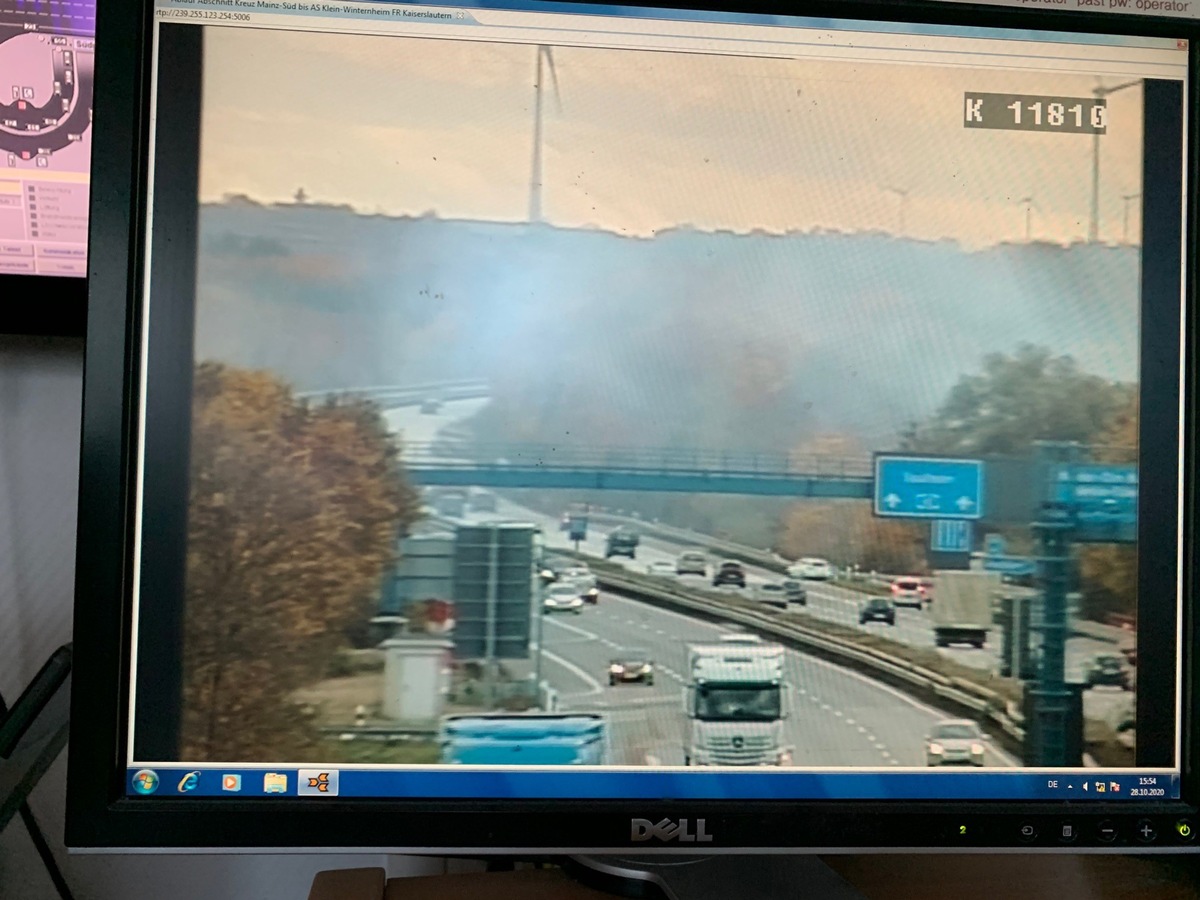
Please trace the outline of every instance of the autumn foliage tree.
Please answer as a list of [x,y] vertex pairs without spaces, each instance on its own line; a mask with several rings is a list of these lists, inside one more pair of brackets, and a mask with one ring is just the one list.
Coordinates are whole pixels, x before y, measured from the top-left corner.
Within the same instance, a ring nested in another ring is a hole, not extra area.
[[880,519],[872,515],[869,504],[859,501],[846,501],[834,503],[815,503],[811,501],[799,501],[790,507],[784,518],[777,549],[786,557],[816,556],[825,558],[839,566],[857,565],[864,570],[896,574],[921,571],[924,567],[924,531],[918,524]]
[[[1135,544],[1099,544],[1082,548],[1079,557],[1081,582],[1085,615],[1100,620],[1108,613],[1135,615],[1137,594],[1137,549]],[[1138,398],[1135,392],[1112,418],[1105,429],[1097,437],[1095,455],[1098,461],[1116,463],[1137,463],[1139,408]]]
[[183,662],[183,713],[180,748],[183,758],[198,760],[268,760],[302,747],[306,738],[288,698],[298,688],[320,677],[330,657],[343,642],[345,626],[366,615],[385,568],[393,563],[397,534],[418,515],[419,501],[400,473],[397,445],[373,404],[348,398],[311,406],[295,398],[288,387],[269,374],[202,362],[195,372]]
[[1082,370],[1070,356],[1055,356],[1048,348],[1025,344],[1011,354],[995,353],[985,356],[981,372],[963,376],[951,390],[945,402],[926,422],[913,425],[902,438],[902,450],[973,456],[1028,456],[1035,441],[1075,441],[1092,444],[1135,393],[1131,385],[1111,382]]

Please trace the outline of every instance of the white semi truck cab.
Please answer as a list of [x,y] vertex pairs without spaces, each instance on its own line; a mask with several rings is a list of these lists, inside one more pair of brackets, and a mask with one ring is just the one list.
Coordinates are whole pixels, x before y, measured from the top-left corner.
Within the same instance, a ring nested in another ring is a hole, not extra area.
[[689,683],[683,689],[684,710],[690,721],[684,751],[685,765],[759,766],[766,765],[790,765],[794,748],[785,742],[783,731],[791,692],[784,680],[784,647],[767,643],[752,634],[726,635],[718,643],[690,645],[688,659]]

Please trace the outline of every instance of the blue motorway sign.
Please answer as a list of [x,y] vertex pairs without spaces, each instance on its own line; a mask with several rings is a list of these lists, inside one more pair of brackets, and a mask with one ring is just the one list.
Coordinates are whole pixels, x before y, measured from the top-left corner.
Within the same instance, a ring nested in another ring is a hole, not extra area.
[[1007,547],[1006,539],[1002,534],[996,533],[988,533],[984,538],[984,552],[986,556],[992,557],[1005,556]]
[[570,517],[568,524],[568,539],[572,541],[585,541],[587,537],[588,520],[586,516],[574,515]]
[[939,519],[931,522],[930,545],[930,550],[934,552],[955,553],[969,553],[972,548],[972,521],[963,519]]
[[1052,474],[1052,501],[1070,506],[1079,521],[1104,521],[1131,524],[1136,522],[1138,494],[1138,468],[1131,465],[1075,464],[1056,467]]
[[976,460],[881,455],[875,457],[874,511],[877,516],[942,519],[978,519],[982,516],[983,494],[983,462]]
[[1011,575],[1033,575],[1037,569],[1036,561],[1025,557],[1009,556],[986,556],[983,560],[983,567],[985,571]]

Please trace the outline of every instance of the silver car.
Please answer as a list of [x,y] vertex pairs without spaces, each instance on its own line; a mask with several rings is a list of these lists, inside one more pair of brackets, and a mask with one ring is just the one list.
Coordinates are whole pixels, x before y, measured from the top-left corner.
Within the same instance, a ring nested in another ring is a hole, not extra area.
[[925,741],[926,766],[959,765],[983,766],[985,762],[987,736],[982,733],[976,722],[964,719],[942,720],[935,724]]
[[576,614],[581,614],[583,610],[583,601],[577,586],[573,583],[553,584],[548,590],[543,602],[543,612],[547,614],[557,612],[568,612]]

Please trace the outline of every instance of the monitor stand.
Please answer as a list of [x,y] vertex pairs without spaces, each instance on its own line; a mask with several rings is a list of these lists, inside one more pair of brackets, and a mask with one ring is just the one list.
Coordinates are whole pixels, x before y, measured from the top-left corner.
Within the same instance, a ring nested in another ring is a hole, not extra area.
[[593,888],[636,900],[747,900],[866,900],[862,894],[815,855],[790,855],[714,856],[572,856],[563,862],[563,868],[574,879]]

